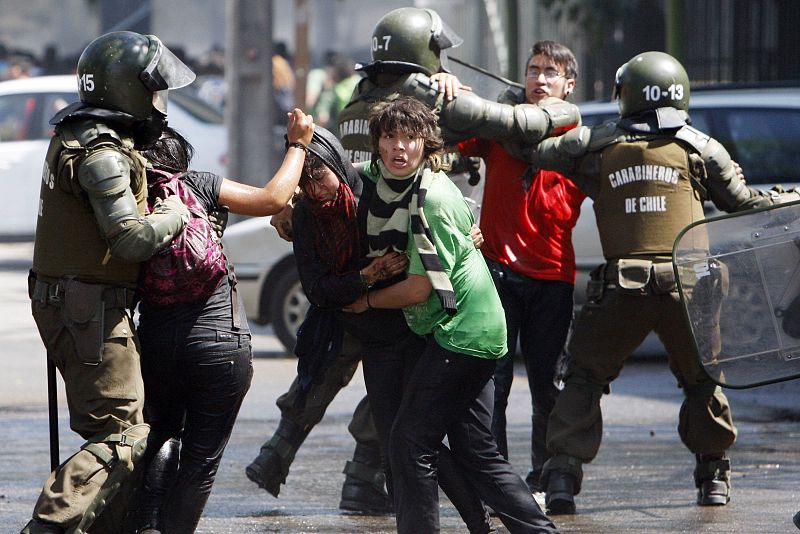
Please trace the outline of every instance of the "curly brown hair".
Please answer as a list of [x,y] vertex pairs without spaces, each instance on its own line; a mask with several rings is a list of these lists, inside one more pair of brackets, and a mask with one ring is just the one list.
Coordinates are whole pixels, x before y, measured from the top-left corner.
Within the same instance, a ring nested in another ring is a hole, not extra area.
[[401,96],[393,100],[379,103],[371,110],[369,118],[369,132],[372,144],[371,172],[378,173],[377,162],[380,158],[379,143],[381,136],[384,132],[399,132],[412,133],[424,139],[423,157],[428,163],[433,171],[441,170],[443,166],[442,157],[444,147],[443,140],[438,124],[438,118],[435,112],[420,101],[412,97]]

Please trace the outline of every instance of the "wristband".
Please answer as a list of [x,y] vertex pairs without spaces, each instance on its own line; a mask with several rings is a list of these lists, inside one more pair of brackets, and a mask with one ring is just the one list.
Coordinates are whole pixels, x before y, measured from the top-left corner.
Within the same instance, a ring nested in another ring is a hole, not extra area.
[[372,309],[372,307],[369,298],[369,290],[367,290],[366,295],[367,309]]
[[300,149],[307,152],[308,146],[298,141],[288,142],[288,148],[294,147]]

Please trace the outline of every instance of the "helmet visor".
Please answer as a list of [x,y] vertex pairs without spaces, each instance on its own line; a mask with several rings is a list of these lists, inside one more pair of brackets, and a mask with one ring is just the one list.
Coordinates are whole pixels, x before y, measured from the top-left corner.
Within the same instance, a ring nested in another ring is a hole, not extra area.
[[180,88],[190,84],[196,77],[195,73],[166,47],[157,37],[149,35],[150,43],[156,46],[156,51],[152,58],[139,77],[146,87],[153,92]]
[[431,38],[440,50],[457,47],[463,43],[463,39],[451,28],[447,25],[435,11],[429,9],[425,11],[428,11],[432,18]]
[[168,90],[164,90],[160,91],[153,92],[153,107],[165,115],[167,114],[168,94]]

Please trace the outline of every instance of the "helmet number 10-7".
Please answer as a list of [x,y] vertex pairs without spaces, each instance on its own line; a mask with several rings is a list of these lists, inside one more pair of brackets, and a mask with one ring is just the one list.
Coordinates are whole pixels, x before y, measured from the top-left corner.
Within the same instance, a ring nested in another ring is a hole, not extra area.
[[78,76],[78,82],[79,88],[87,92],[93,92],[95,85],[93,79],[93,74],[89,73],[85,73]]
[[662,90],[660,86],[656,85],[646,85],[643,89],[644,96],[646,101],[658,101],[663,98],[667,98],[670,100],[682,100],[684,96],[684,88],[682,84],[671,84],[666,90]]
[[373,36],[372,43],[372,51],[374,52],[380,50],[389,50],[389,43],[391,39],[392,35],[385,35],[380,38],[383,44],[379,44],[379,40],[377,36]]

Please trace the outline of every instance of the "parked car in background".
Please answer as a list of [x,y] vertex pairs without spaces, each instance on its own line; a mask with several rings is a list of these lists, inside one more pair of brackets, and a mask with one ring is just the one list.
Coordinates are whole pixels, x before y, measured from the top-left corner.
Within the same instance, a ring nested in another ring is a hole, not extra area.
[[[800,186],[800,87],[760,88],[705,89],[693,90],[690,103],[690,114],[694,126],[719,140],[743,168],[750,185],[767,189],[778,182],[788,187]],[[224,239],[227,255],[235,264],[248,316],[256,323],[272,323],[275,332],[288,351],[293,349],[294,333],[304,317],[308,304],[300,286],[290,244],[283,241],[269,224],[269,218],[262,218],[231,225],[227,230]],[[573,236],[578,272],[575,295],[576,307],[585,302],[585,289],[589,271],[604,261],[590,199],[584,202]],[[584,124],[591,126],[618,116],[617,102],[588,102],[579,104]],[[709,203],[707,213],[715,213],[713,206]],[[471,196],[480,200],[479,189]]]
[[[40,184],[47,147],[53,131],[49,121],[56,112],[78,99],[76,78],[71,75],[36,77],[0,82],[0,184],[5,198],[3,215],[0,219],[0,240],[30,240],[34,234],[37,218]],[[187,137],[196,149],[193,167],[225,175],[227,151],[227,135],[222,113],[197,98],[179,90],[169,92],[169,124]]]

